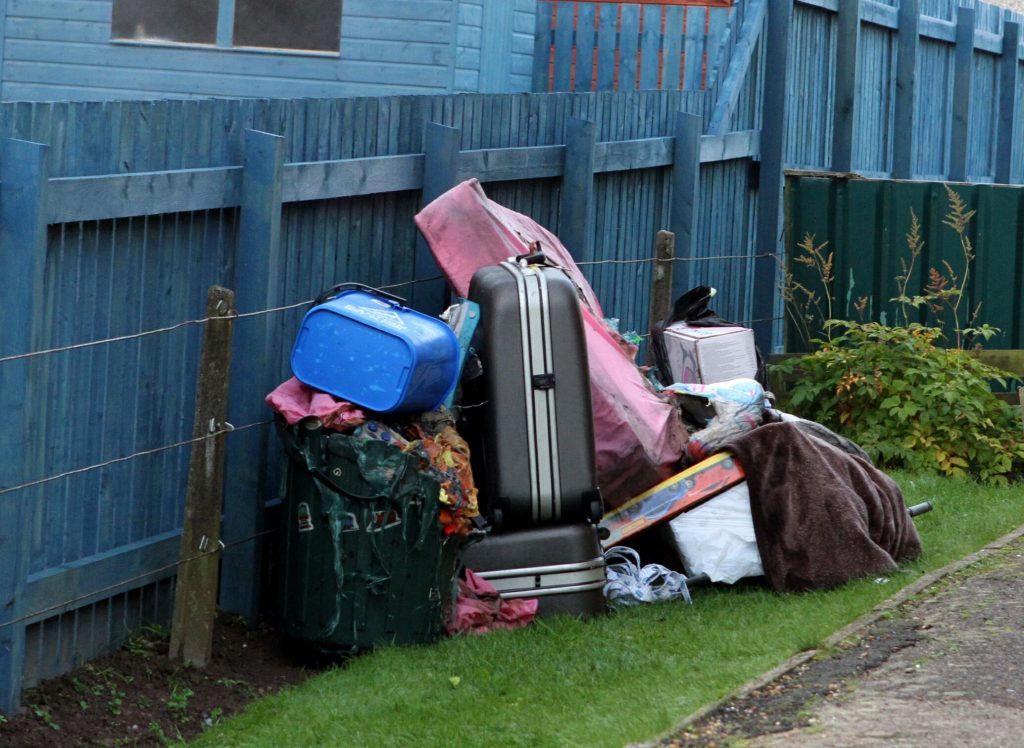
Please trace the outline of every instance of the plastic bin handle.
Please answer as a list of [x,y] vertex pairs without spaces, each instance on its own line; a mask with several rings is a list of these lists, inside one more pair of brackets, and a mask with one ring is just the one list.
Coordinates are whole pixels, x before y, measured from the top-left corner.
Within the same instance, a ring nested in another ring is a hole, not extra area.
[[318,305],[324,303],[337,296],[341,291],[351,289],[361,290],[380,297],[397,303],[400,305],[405,305],[406,299],[400,297],[370,286],[364,284],[353,282],[348,282],[336,285],[320,294],[315,301],[313,305]]

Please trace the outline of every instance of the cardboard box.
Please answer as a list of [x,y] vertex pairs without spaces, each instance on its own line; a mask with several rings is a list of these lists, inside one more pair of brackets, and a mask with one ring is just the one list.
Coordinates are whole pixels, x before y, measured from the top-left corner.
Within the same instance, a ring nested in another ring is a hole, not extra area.
[[664,335],[665,345],[671,371],[674,382],[710,384],[740,378],[755,378],[757,371],[757,364],[753,333],[751,329],[740,327],[692,327],[678,321],[666,328]]

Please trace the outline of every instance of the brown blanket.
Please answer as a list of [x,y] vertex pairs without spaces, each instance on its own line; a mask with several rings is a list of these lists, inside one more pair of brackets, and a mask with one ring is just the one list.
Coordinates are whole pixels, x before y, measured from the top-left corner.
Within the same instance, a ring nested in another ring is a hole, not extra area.
[[746,472],[756,537],[767,581],[778,591],[795,591],[831,587],[863,575],[889,572],[896,568],[896,561],[917,557],[922,549],[919,535],[906,509],[901,491],[894,481],[872,465],[807,434],[790,423],[768,424],[731,440],[724,448],[737,456]]

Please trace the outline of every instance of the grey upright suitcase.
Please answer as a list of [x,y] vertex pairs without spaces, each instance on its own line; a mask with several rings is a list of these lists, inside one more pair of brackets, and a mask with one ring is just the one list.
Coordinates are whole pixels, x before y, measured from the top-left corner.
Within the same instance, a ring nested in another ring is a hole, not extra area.
[[587,617],[604,612],[605,563],[595,526],[583,522],[569,525],[543,527],[489,536],[481,542],[468,548],[463,557],[464,565],[492,584],[504,598],[537,598],[539,603],[538,615],[548,615],[559,613]]
[[543,255],[533,255],[482,268],[472,278],[468,298],[481,306],[480,324],[474,344],[482,365],[482,432],[483,460],[481,501],[486,512],[497,529],[599,520],[604,510],[596,480],[594,435],[587,351],[576,287],[561,269],[545,265]]

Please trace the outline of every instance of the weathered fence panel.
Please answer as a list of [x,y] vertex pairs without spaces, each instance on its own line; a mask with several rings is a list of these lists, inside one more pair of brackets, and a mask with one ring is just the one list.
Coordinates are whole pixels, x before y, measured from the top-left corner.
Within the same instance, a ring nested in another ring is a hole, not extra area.
[[[248,614],[255,612],[264,505],[277,491],[281,460],[261,398],[288,373],[287,353],[302,313],[322,288],[343,280],[397,288],[431,314],[439,311],[443,293],[411,219],[424,200],[460,180],[478,176],[491,197],[564,235],[610,315],[620,318],[623,331],[646,331],[655,233],[665,227],[677,232],[674,292],[701,281],[717,287],[716,312],[754,327],[762,346],[781,347],[781,309],[775,281],[794,243],[806,230],[834,243],[841,304],[869,295],[873,315],[887,314],[910,205],[923,220],[929,264],[957,258],[958,247],[941,224],[945,191],[909,182],[792,182],[783,233],[783,174],[786,166],[826,171],[839,162],[854,172],[946,179],[958,169],[975,181],[1024,182],[1020,17],[965,0],[966,14],[954,0],[859,1],[840,18],[838,0],[744,0],[730,11],[675,7],[609,13],[581,2],[578,15],[542,25],[535,78],[546,91],[553,78],[599,92],[342,99],[0,104],[0,258],[22,276],[42,279],[0,296],[0,323],[18,333],[0,338],[0,398],[24,429],[0,434],[0,595],[16,603],[0,609],[0,710],[16,703],[20,687],[114,646],[139,619],[166,617],[176,567],[205,289],[217,283],[238,291],[237,338],[228,448],[223,606]],[[986,319],[1007,331],[997,345],[1022,347],[1021,305],[992,303],[1021,272],[1021,190],[964,186],[964,198],[980,211],[970,230],[980,252],[968,299],[985,300]],[[617,79],[636,86],[661,85],[661,91],[612,91]],[[684,33],[653,34],[660,22]],[[865,252],[865,236],[877,239],[878,252]]]
[[[1,590],[20,601],[0,619],[0,635],[18,658],[3,660],[2,707],[12,706],[22,685],[71,667],[117,643],[142,619],[166,616],[176,567],[205,289],[215,284],[236,288],[241,316],[237,321],[228,442],[223,606],[251,615],[256,610],[264,502],[276,497],[282,463],[262,397],[288,373],[288,351],[302,314],[321,289],[343,280],[414,290],[435,269],[418,265],[413,217],[430,188],[478,176],[494,198],[569,236],[608,313],[621,319],[623,330],[646,330],[655,234],[677,215],[672,189],[678,112],[694,112],[687,148],[697,198],[685,221],[722,223],[708,230],[685,226],[694,240],[676,256],[724,289],[717,310],[739,320],[749,316],[750,161],[759,147],[755,132],[700,137],[705,94],[667,91],[545,96],[522,95],[330,100],[0,105],[0,135],[12,150],[36,148],[49,164],[49,178],[18,171],[25,158],[3,157],[0,205],[20,217],[4,226],[36,239],[4,234],[3,252],[38,264],[41,290],[30,304],[10,293],[0,304],[4,323],[21,313],[32,336],[3,341],[4,396],[25,404],[26,454],[0,453],[0,504],[5,522],[0,534]],[[566,166],[569,139],[581,123],[594,134],[588,157]],[[34,366],[30,397],[15,391],[18,367]],[[436,154],[424,134],[441,128],[455,139]],[[40,146],[17,145],[12,136],[37,140]],[[572,169],[576,189],[562,188]]]
[[540,0],[537,4],[535,37],[534,92],[633,90],[704,90],[713,86],[721,60],[728,60],[736,36],[729,33],[731,0],[704,0],[692,3],[677,0],[645,3],[572,0]]
[[[870,0],[849,3],[832,0],[794,0],[793,31],[790,43],[790,79],[787,94],[786,162],[791,168],[856,172],[875,177],[888,176],[1019,183],[1024,181],[1024,162],[1019,145],[1020,114],[1018,108],[1022,55],[1018,26],[1024,16],[974,0],[905,0],[884,4]],[[856,11],[858,20],[847,27],[842,20]]]
[[[837,318],[857,320],[860,316],[854,306],[863,296],[870,302],[864,318],[893,324],[905,321],[905,309],[893,300],[901,293],[897,278],[911,269],[904,287],[910,296],[922,294],[931,267],[948,276],[947,262],[959,279],[964,277],[965,261],[958,234],[943,222],[952,209],[944,183],[792,176],[787,181],[786,247],[790,255],[800,252],[795,245],[810,234],[817,245],[827,242],[826,252],[834,255],[834,281],[829,290],[836,303],[831,312]],[[986,343],[986,348],[1017,349],[1024,343],[1024,322],[1019,291],[1024,253],[1024,187],[983,184],[953,184],[948,186],[965,201],[966,209],[978,211],[966,227],[975,254],[960,308],[963,322],[980,303],[979,321],[999,327],[1001,332]],[[906,237],[911,231],[911,210],[919,221],[923,247],[919,258],[913,262]],[[790,262],[795,279],[824,296],[818,276],[804,266]],[[790,321],[786,348],[805,351],[806,344]],[[925,310],[910,309],[910,321],[926,322]],[[946,319],[947,333],[953,330],[951,319]]]

